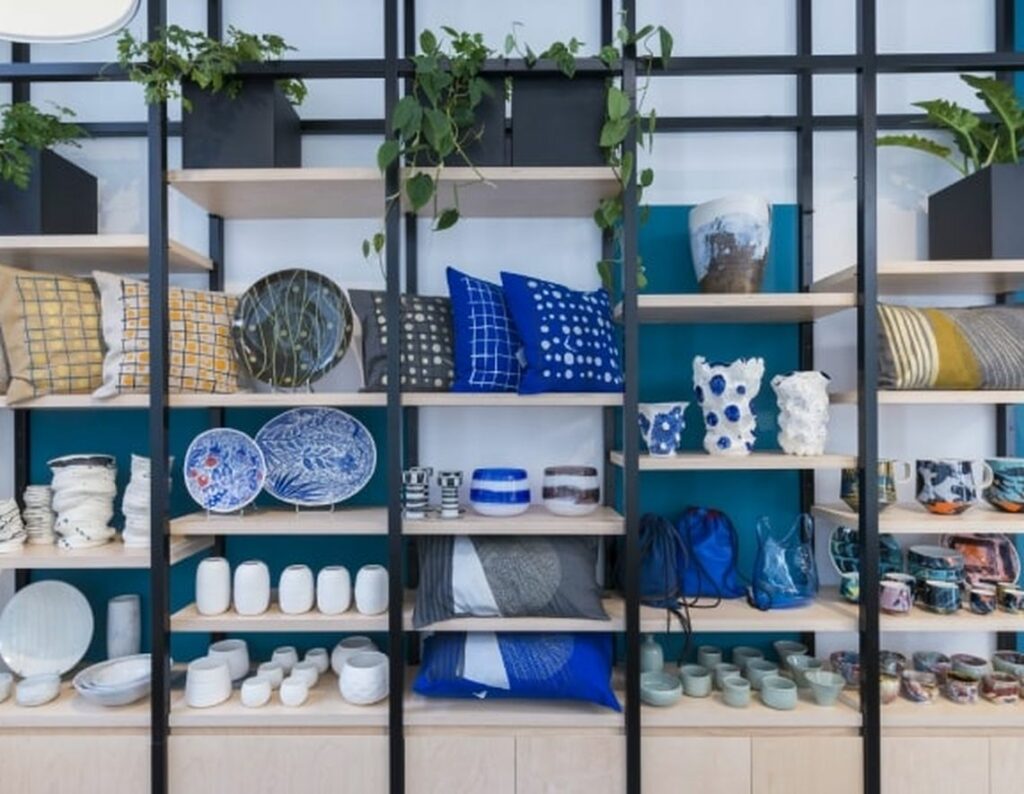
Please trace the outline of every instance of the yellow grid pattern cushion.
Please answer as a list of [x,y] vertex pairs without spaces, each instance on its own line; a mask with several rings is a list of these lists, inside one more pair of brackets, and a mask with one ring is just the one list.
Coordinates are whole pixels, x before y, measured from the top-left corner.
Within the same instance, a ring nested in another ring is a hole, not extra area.
[[[238,389],[238,367],[231,330],[238,297],[214,292],[171,287],[168,293],[169,321],[168,347],[169,355],[169,392],[174,393],[231,393]],[[103,366],[103,384],[93,394],[97,397],[110,397],[118,394],[144,392],[149,389],[149,289],[145,282],[97,271],[93,273],[102,296],[103,318],[103,334],[108,350]]]
[[30,272],[0,266],[0,321],[10,380],[6,398],[10,404],[49,394],[78,394],[93,391],[102,381],[103,346],[102,342],[99,299],[92,281],[66,276]]

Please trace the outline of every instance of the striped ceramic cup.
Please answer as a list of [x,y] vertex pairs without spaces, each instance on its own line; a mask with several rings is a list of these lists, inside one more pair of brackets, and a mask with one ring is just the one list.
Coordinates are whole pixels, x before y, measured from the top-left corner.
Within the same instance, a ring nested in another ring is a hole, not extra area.
[[514,516],[524,513],[530,506],[530,492],[526,470],[515,468],[482,468],[474,470],[471,483],[470,502],[475,511],[485,516],[504,517]]

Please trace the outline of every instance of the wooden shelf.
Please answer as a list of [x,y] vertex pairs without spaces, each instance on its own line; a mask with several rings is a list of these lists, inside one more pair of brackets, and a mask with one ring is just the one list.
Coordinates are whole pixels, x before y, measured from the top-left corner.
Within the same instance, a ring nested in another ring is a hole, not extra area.
[[947,615],[932,613],[916,606],[911,612],[904,615],[896,615],[884,614],[880,615],[881,631],[906,632],[947,632],[951,633],[972,632],[1024,632],[1024,615],[1015,615],[1001,611],[997,611],[988,615],[977,615],[966,609]]
[[[753,470],[791,470],[836,469],[856,466],[856,456],[828,454],[817,456],[803,456],[787,455],[778,451],[754,452],[749,455],[732,457],[708,454],[704,452],[688,451],[669,457],[640,455],[639,468],[646,471]],[[624,454],[617,450],[610,453],[609,459],[612,464],[620,467],[624,466]]]
[[362,615],[353,608],[341,615],[325,615],[315,610],[297,615],[283,614],[275,602],[264,614],[253,616],[240,616],[232,610],[217,616],[205,616],[198,613],[195,604],[191,603],[171,615],[171,630],[177,632],[220,632],[241,633],[248,632],[259,633],[268,632],[353,633],[386,632],[388,627],[387,613],[371,616]]
[[387,533],[387,508],[345,508],[332,511],[324,509],[298,511],[287,508],[258,508],[241,515],[221,515],[198,512],[172,519],[170,525],[170,533],[175,536],[192,536],[203,535],[226,536],[249,535],[253,536],[338,535],[383,535]]
[[[10,266],[39,271],[89,274],[93,269],[111,272],[135,274],[148,272],[148,236],[144,234],[97,234],[93,235],[36,235],[0,236],[0,261]],[[169,241],[169,268],[171,273],[207,272],[212,269],[212,260],[175,241]]]
[[[71,550],[60,549],[55,545],[32,545],[26,544],[16,551],[0,554],[0,569],[148,569],[150,565],[150,548],[127,548],[119,540],[99,547]],[[171,543],[171,565],[212,547],[213,541],[211,537],[196,536],[189,538],[173,539]]]
[[102,400],[93,398],[88,394],[75,394],[65,395],[49,395],[8,405],[5,395],[0,395],[0,408],[8,408],[14,410],[38,409],[57,410],[84,409],[108,409],[147,408],[149,404],[148,395],[142,394],[124,395]]
[[[716,324],[800,323],[812,321],[857,306],[853,292],[813,293],[699,294],[662,294],[640,295],[638,299],[639,322],[643,323]],[[615,310],[616,320],[621,319],[622,310],[621,303]]]
[[549,393],[533,395],[521,395],[513,393],[505,393],[409,392],[402,395],[402,405],[421,407],[545,407],[549,408],[564,407],[614,407],[621,406],[623,401],[623,393],[599,392],[577,393]]
[[508,518],[497,518],[478,515],[469,507],[462,517],[456,520],[446,520],[435,517],[422,520],[405,520],[402,528],[405,535],[509,535],[524,536],[547,535],[599,535],[604,536],[624,534],[624,518],[610,507],[601,507],[591,515],[580,517],[556,516],[542,506],[534,504],[524,515]]
[[[979,503],[962,514],[948,516],[932,514],[916,503],[891,505],[879,515],[879,530],[890,533],[991,533],[995,532],[1009,534],[1024,533],[1024,513],[1009,513],[997,510],[985,503]],[[843,503],[825,505],[816,505],[811,509],[814,515],[838,524],[857,527],[859,516]]]
[[[929,704],[911,702],[901,695],[891,703],[883,705],[881,709],[881,723],[884,731],[894,734],[911,733],[916,736],[949,734],[962,736],[968,728],[972,735],[1002,735],[1003,731],[1010,730],[1016,733],[1024,728],[1024,709],[1018,704],[995,704],[983,699],[974,704],[956,704],[941,694],[937,700]],[[852,708],[860,709],[860,696],[856,690],[847,690],[840,698]]]
[[[199,169],[172,171],[167,175],[170,185],[211,213],[227,218],[380,218],[385,210],[385,190],[383,177],[376,168],[282,168],[278,169]],[[591,217],[601,198],[616,194],[618,184],[610,168],[479,168],[486,182],[481,184],[471,168],[445,168],[438,179],[439,205],[450,205],[454,188],[458,186],[460,211],[463,217]],[[426,215],[432,211],[432,204],[420,211]]]
[[[882,405],[983,405],[1024,404],[1024,391],[1018,390],[878,390],[878,402]],[[858,393],[854,391],[846,391],[833,394],[831,400],[832,404],[842,404],[855,405],[858,400]]]
[[86,701],[77,694],[69,680],[62,682],[61,692],[56,700],[38,707],[23,707],[16,705],[13,691],[8,699],[0,705],[0,729],[55,729],[74,728],[91,729],[134,728],[148,730],[150,723],[150,706],[148,697],[126,706],[108,708]]
[[[1024,290],[1024,260],[1003,259],[999,260],[894,261],[878,263],[878,291],[880,295],[898,296],[909,295],[947,295],[980,294],[993,295]],[[856,287],[856,267],[849,267],[816,282],[813,287],[814,292],[853,292]]]
[[853,733],[859,730],[861,723],[860,712],[848,702],[841,701],[830,707],[819,706],[814,701],[809,690],[800,690],[797,708],[786,711],[772,709],[761,703],[759,692],[751,692],[751,704],[745,708],[734,708],[726,705],[717,691],[705,698],[693,698],[685,696],[673,706],[661,708],[645,705],[641,707],[641,723],[643,730],[656,729],[692,729],[696,731],[718,730],[742,732],[760,729],[770,730],[773,735],[789,730],[810,729],[848,729]]

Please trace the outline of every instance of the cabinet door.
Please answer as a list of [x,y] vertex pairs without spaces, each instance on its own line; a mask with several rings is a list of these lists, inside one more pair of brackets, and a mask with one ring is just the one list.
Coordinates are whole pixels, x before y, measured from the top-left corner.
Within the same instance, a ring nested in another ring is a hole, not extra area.
[[72,791],[76,794],[136,794],[150,789],[149,734],[99,733],[92,735],[82,730],[64,733],[49,729],[45,734],[0,734],[0,791],[24,794],[65,794]]
[[485,792],[489,794],[515,794],[515,736],[473,736],[453,735],[420,736],[414,735],[406,737],[406,794],[451,794],[455,792]]
[[[887,794],[980,794],[990,791],[989,776],[989,739],[985,737],[898,737],[882,738],[882,790]],[[1019,790],[1019,780],[1015,780],[1010,790]]]
[[387,794],[389,773],[387,737],[381,736],[311,734],[173,734],[169,740],[170,790],[172,794],[224,794],[228,792],[300,792],[304,794]]
[[[819,737],[803,736],[753,738],[752,743],[752,794],[791,794],[807,792],[827,792],[831,794],[861,794],[863,787],[861,740],[856,737]],[[889,794],[895,793],[884,789]]]
[[1024,778],[1024,738],[990,738],[990,786],[992,792],[1006,792],[1016,790]]
[[710,792],[717,794],[751,794],[751,744],[749,738],[718,738],[651,736],[642,739],[642,789],[645,794],[679,794],[683,791]]
[[625,740],[624,736],[538,735],[517,738],[516,750],[517,794],[622,794],[625,788]]

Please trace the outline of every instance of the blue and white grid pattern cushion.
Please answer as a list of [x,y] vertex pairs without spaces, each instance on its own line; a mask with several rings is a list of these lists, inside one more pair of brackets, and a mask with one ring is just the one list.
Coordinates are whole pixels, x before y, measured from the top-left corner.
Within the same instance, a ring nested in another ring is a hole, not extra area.
[[602,289],[591,292],[583,292],[537,278],[502,272],[502,278],[507,306],[522,339],[525,364],[519,390],[521,394],[552,392],[620,392],[623,388],[619,349],[614,333],[609,295]]
[[521,367],[517,355],[521,342],[507,309],[503,292],[500,286],[447,267],[447,277],[452,305],[455,340],[455,377],[452,390],[462,392],[515,392],[519,388]]

